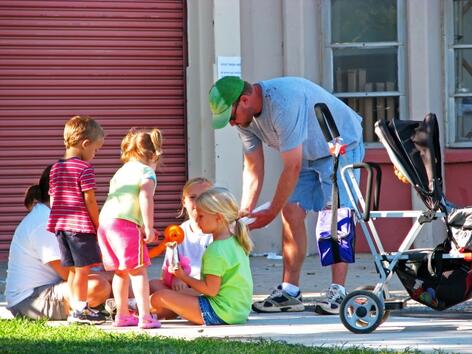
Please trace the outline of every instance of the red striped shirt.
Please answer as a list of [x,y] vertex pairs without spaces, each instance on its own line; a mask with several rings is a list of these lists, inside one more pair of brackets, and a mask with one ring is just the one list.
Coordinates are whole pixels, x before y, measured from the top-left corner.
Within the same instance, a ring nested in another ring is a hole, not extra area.
[[55,233],[58,231],[68,231],[80,233],[96,233],[96,231],[86,207],[83,192],[96,188],[96,183],[94,170],[91,164],[76,157],[65,160],[60,160],[53,165],[50,174],[50,184],[49,193],[53,198],[53,203],[48,222],[48,231]]

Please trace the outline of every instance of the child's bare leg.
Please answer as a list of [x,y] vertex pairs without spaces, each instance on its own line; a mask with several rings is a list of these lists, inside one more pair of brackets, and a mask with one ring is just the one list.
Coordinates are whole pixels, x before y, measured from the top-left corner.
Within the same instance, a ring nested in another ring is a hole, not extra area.
[[88,284],[88,278],[90,271],[89,265],[84,267],[74,267],[74,274],[72,282],[73,294],[75,295],[74,300],[82,302],[87,302]]
[[[150,304],[150,311],[157,314],[158,318],[163,319],[173,319],[179,316],[175,313],[171,311],[166,309],[161,309],[158,313],[157,310],[152,307],[152,304]],[[169,289],[164,283],[161,279],[154,279],[149,281],[150,286],[150,290],[151,296],[156,292],[161,291],[159,290]]]
[[197,296],[203,295],[199,293],[192,288],[190,287],[186,288],[185,288],[179,291],[179,293],[185,294],[187,295],[194,296],[199,297]]
[[149,294],[150,296],[149,283],[148,276],[146,267],[140,267],[140,268],[128,271],[131,279],[131,283],[136,301],[138,308],[140,318],[150,315]]
[[114,297],[117,309],[117,315],[122,316],[129,316],[128,301],[129,275],[127,271],[120,271],[116,270],[113,279],[112,284]]
[[160,290],[167,289],[169,289],[164,283],[161,279],[153,279],[149,281],[150,291],[151,294]]
[[171,311],[196,324],[203,324],[203,320],[199,304],[198,296],[194,296],[176,292],[172,290],[168,290],[164,289],[151,295],[151,305],[156,311],[158,315],[166,310]]
[[75,309],[75,306],[77,299],[73,285],[75,274],[75,268],[71,267],[68,274],[67,283],[69,291],[68,306],[68,311],[71,312]]

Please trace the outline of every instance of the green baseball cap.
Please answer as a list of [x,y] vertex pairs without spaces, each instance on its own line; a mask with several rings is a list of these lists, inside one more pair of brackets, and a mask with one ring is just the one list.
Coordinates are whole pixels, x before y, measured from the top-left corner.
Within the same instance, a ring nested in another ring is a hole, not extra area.
[[228,124],[231,114],[232,106],[240,96],[243,91],[244,85],[244,81],[240,78],[236,76],[225,76],[214,83],[209,92],[209,104],[213,117],[212,125],[214,129],[219,129],[224,127]]

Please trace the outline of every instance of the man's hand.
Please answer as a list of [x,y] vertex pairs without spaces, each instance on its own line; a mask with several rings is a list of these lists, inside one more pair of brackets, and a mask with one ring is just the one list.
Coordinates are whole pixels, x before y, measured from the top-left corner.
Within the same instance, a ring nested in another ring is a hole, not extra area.
[[269,209],[263,210],[256,213],[253,213],[248,216],[251,218],[255,218],[255,220],[251,223],[248,226],[250,230],[261,228],[267,225],[273,221],[277,215],[277,213],[273,212],[271,208]]

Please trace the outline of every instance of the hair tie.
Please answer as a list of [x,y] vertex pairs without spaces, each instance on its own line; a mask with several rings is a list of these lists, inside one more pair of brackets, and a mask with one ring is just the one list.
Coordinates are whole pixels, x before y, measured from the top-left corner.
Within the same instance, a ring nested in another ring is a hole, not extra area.
[[229,224],[229,229],[230,233],[235,234],[236,232],[236,223],[238,220],[239,219],[235,219],[234,221]]

